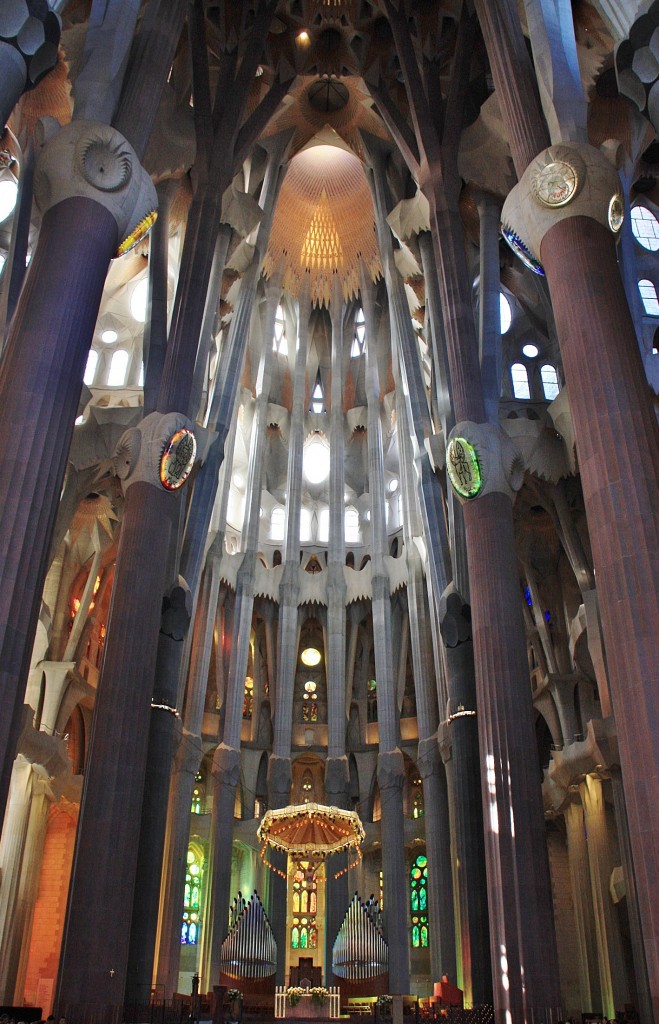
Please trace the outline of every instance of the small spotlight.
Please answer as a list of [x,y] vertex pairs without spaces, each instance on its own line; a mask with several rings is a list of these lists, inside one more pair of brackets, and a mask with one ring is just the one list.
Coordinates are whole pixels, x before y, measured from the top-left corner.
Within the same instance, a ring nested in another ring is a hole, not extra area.
[[299,45],[302,46],[306,46],[310,43],[310,38],[309,33],[305,30],[301,30],[298,34],[296,38]]

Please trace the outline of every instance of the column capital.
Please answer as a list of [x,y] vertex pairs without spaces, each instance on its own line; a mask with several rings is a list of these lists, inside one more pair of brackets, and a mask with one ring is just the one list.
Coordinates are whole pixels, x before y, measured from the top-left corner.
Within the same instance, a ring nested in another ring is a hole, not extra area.
[[393,789],[402,789],[405,777],[405,772],[403,755],[398,747],[392,750],[379,753],[377,763],[377,778],[380,790]]
[[346,795],[346,791],[349,778],[348,759],[346,755],[336,756],[327,757],[325,768],[325,788],[328,795],[335,804],[339,800],[344,800]]
[[523,482],[524,462],[520,452],[498,424],[463,421],[454,426],[450,432],[446,453],[447,472],[457,498],[464,505],[489,493],[502,493],[512,501]]
[[125,431],[118,441],[112,460],[113,470],[121,481],[124,492],[135,482],[145,482],[157,488],[172,491],[178,489],[186,480],[199,453],[199,441],[205,447],[209,434],[181,413],[173,412],[165,414],[154,412],[145,417],[138,425]]
[[34,180],[34,196],[42,215],[65,199],[86,198],[104,207],[116,219],[118,246],[115,255],[119,256],[134,246],[149,230],[156,218],[158,203],[155,187],[132,147],[120,133],[109,125],[94,121],[76,120],[63,127],[52,117],[45,117],[39,122],[37,132],[38,154]]
[[537,273],[541,273],[541,251],[543,239],[549,230],[561,221],[575,217],[588,217],[595,220],[616,234],[621,229],[623,208],[621,186],[616,166],[619,144],[610,139],[599,149],[589,145],[573,143],[550,146],[535,157],[505,201],[501,215],[502,234],[513,250],[535,269]]
[[418,741],[417,766],[421,779],[424,780],[436,774],[439,769],[441,758],[437,740],[437,733],[431,736]]
[[241,763],[240,751],[221,742],[216,749],[212,765],[212,774],[218,781],[219,785],[225,786],[234,789],[238,784],[240,776],[240,761]]

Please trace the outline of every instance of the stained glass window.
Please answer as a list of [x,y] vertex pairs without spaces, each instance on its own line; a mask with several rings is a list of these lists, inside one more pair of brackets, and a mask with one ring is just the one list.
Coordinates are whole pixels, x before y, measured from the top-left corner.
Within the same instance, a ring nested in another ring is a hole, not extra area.
[[423,853],[415,858],[410,870],[410,906],[412,927],[411,932],[411,943],[413,948],[428,948],[427,888],[427,858]]
[[318,940],[316,923],[317,901],[317,878],[315,872],[308,862],[302,861],[298,865],[293,878],[292,893],[290,907],[292,912],[291,949],[316,949]]
[[199,922],[201,901],[202,871],[201,855],[191,846],[187,854],[187,867],[185,880],[183,918],[181,933],[181,944],[197,944],[199,933]]
[[417,774],[412,781],[413,788],[412,807],[412,816],[415,820],[424,816],[424,804],[421,778]]
[[243,707],[243,719],[251,719],[253,710],[253,701],[254,681],[252,677],[247,676],[245,680]]
[[191,813],[196,814],[202,814],[202,801],[203,793],[202,789],[203,777],[200,772],[195,775],[195,784],[192,796]]

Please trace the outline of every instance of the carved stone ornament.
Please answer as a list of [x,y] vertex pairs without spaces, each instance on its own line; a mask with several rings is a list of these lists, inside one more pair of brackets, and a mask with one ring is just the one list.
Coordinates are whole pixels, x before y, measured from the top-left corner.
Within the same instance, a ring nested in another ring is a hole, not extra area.
[[[449,475],[454,491],[459,501],[464,504],[490,493],[503,493],[512,499],[523,483],[524,465],[521,454],[498,425],[486,423],[481,424],[465,421],[455,425],[451,431],[447,448],[447,471],[450,463],[452,470]],[[465,455],[465,463],[462,467],[459,462],[460,448]]]
[[437,734],[433,735],[419,741],[417,759],[417,768],[421,779],[429,778],[436,774],[439,768],[441,761],[437,738]]
[[403,755],[399,748],[378,754],[377,766],[377,779],[381,791],[391,788],[395,788],[402,789],[405,778],[405,772]]
[[240,776],[240,751],[223,743],[221,743],[216,749],[213,760],[212,769],[212,775],[218,780],[219,784],[235,788],[239,782]]
[[277,755],[271,755],[268,764],[268,788],[272,794],[282,796],[287,803],[289,797],[292,777],[291,762],[289,757]]
[[149,483],[158,488],[163,487],[161,476],[161,466],[164,452],[174,436],[183,429],[196,434],[200,429],[185,416],[176,412],[165,414],[154,412],[145,417],[138,426],[125,432],[118,441],[112,461],[115,474],[122,480],[124,492],[134,483],[138,481]]
[[345,794],[349,779],[348,760],[344,754],[344,756],[328,757],[326,761],[325,772],[325,788],[328,795],[333,797]]
[[502,233],[521,258],[527,257],[529,264],[541,265],[541,248],[544,235],[559,221],[578,216],[590,217],[616,233],[621,227],[615,197],[622,195],[619,177],[615,166],[617,145],[608,139],[599,150],[587,144],[568,143],[550,147],[535,157],[505,201],[501,216]]
[[61,28],[60,16],[52,10],[51,5],[39,0],[3,0],[0,4],[0,40],[15,50],[17,57],[24,65],[25,88],[32,89],[57,62]]
[[42,214],[65,199],[83,196],[105,207],[116,219],[118,234],[118,255],[127,250],[126,246],[139,240],[154,221],[158,203],[155,187],[132,147],[121,134],[109,125],[88,121],[74,121],[62,128],[54,118],[46,117],[39,122],[37,129],[38,156],[34,184],[35,199]]

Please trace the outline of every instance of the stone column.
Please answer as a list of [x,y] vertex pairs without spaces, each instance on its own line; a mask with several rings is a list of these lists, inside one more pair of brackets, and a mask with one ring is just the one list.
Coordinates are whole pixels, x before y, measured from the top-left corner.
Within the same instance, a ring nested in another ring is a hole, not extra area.
[[[572,396],[571,407],[600,604],[613,704],[618,729],[621,764],[654,1016],[659,1016],[659,904],[651,882],[658,874],[659,825],[649,809],[657,802],[656,702],[652,685],[659,606],[656,560],[658,545],[655,507],[658,482],[657,461],[646,454],[657,449],[658,428],[618,267],[609,222],[610,202],[620,189],[617,172],[597,149],[574,143],[548,149],[516,9],[510,0],[476,1],[512,155],[520,179],[501,215],[543,265],[549,285],[566,379]],[[565,161],[575,172],[576,189],[558,209],[550,209],[532,193],[548,162]],[[499,29],[501,19],[514,26],[513,34],[505,39]],[[507,213],[513,206],[521,215]]]
[[19,897],[24,854],[29,822],[32,796],[33,765],[20,753],[15,762],[11,780],[10,796],[3,825],[0,846],[0,870],[2,881],[0,892],[0,975],[0,999],[7,1005],[13,1005],[17,965],[22,935],[21,930],[14,931],[14,919]]
[[12,917],[12,938],[11,949],[3,949],[3,974],[8,978],[14,975],[13,1005],[20,1005],[24,999],[24,987],[30,944],[35,903],[38,891],[48,814],[53,797],[47,772],[40,766],[32,764],[31,794],[28,825],[21,860],[21,874],[16,903]]
[[437,744],[437,731],[439,720],[438,693],[433,674],[431,611],[428,607],[420,554],[414,540],[421,530],[413,479],[414,469],[406,409],[399,388],[397,394],[397,409],[399,420],[399,445],[404,516],[403,525],[408,571],[407,589],[419,740],[418,766],[423,785],[426,850],[428,861],[428,919],[432,977],[437,981],[445,972],[454,979],[456,975],[456,951],[450,841],[451,836],[446,775]]
[[630,993],[625,971],[620,932],[609,890],[610,873],[614,865],[610,852],[610,844],[601,781],[589,773],[580,788],[584,812],[594,913],[601,998],[601,1009],[607,1018],[615,1018],[617,1010],[624,1009],[625,1003],[630,1003]]
[[456,859],[460,910],[463,983],[474,1005],[491,1004],[493,996],[487,903],[482,896],[487,887],[480,774],[480,760],[471,621],[471,610],[451,586],[444,596],[440,608],[442,638],[445,644],[449,693],[449,721],[452,752]]
[[[344,323],[345,313],[340,276],[334,275],[330,307],[332,329],[330,416],[329,532],[328,551],[327,620],[326,642],[327,656],[328,747],[325,776],[325,785],[328,801],[332,804],[347,809],[348,764],[345,745],[347,724],[345,695],[346,639],[345,525],[345,448],[343,402],[344,362]],[[326,865],[325,959],[328,976],[331,969],[333,944],[348,907],[347,855],[341,854]],[[343,872],[338,879],[333,877],[337,872]]]
[[390,593],[389,578],[384,559],[387,549],[383,454],[380,412],[380,391],[377,360],[377,326],[372,289],[362,273],[362,294],[366,327],[366,368],[368,471],[371,516],[372,606],[375,667],[376,672],[379,745],[377,775],[381,793],[382,862],[386,933],[389,950],[389,988],[392,993],[409,993],[410,977],[407,883],[403,822],[403,788],[405,773],[402,753],[399,748],[399,725],[394,676]]
[[[192,425],[177,413],[164,417],[154,412],[120,440],[115,461],[119,475],[125,480],[126,504],[117,561],[123,567],[114,584],[104,659],[98,686],[94,728],[88,757],[56,999],[62,1014],[75,1016],[81,1004],[94,1004],[100,1017],[111,1019],[123,1001],[129,948],[129,925],[137,864],[139,822],[141,814],[161,608],[152,594],[164,592],[168,547],[177,500],[160,482],[161,454],[175,433]],[[154,557],[152,539],[155,533],[162,546],[162,557]],[[162,715],[174,713],[173,705],[157,709]],[[124,892],[125,900],[117,906],[116,892]]]
[[500,320],[499,228],[500,220],[500,204],[494,196],[480,192],[475,199],[479,215],[480,234],[479,346],[482,386],[486,417],[490,421],[497,424],[501,386],[502,362]]
[[581,1007],[584,1012],[602,1009],[600,989],[590,873],[583,809],[581,803],[574,800],[568,804],[564,814],[566,826],[571,888],[574,911],[575,930],[579,952],[579,982]]
[[231,857],[235,796],[240,773],[240,750],[244,688],[249,655],[254,595],[254,576],[259,526],[263,468],[272,361],[272,340],[277,305],[280,297],[280,282],[271,280],[266,287],[266,306],[261,326],[262,339],[261,358],[257,375],[255,408],[251,434],[245,504],[245,519],[242,538],[243,556],[237,577],[232,646],[227,684],[223,738],[212,763],[215,782],[211,823],[213,845],[211,887],[211,920],[206,920],[206,929],[212,929],[208,969],[211,978],[219,976],[221,944],[227,934],[231,879]]

